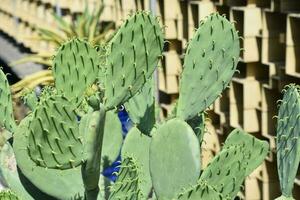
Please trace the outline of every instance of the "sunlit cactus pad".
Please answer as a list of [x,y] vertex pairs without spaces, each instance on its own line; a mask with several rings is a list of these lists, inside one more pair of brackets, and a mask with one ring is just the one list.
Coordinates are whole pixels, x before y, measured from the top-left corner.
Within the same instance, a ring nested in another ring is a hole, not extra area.
[[79,39],[73,39],[68,42],[62,45],[59,49],[57,54],[54,59],[53,73],[55,80],[55,86],[59,93],[63,93],[68,99],[79,103],[83,96],[84,91],[86,90],[88,86],[95,82],[97,77],[100,70],[100,57],[95,49],[88,43]]
[[157,65],[159,58],[162,54],[163,42],[163,36],[161,28],[156,18],[151,14],[144,12],[140,12],[128,18],[121,27],[110,43],[108,51],[107,67],[106,71],[105,94],[106,97],[105,104],[108,109],[118,106],[122,102],[127,101],[130,97],[136,93],[152,74]]
[[181,74],[180,93],[178,102],[177,115],[179,117],[186,120],[191,118],[200,112],[204,111],[207,107],[211,105],[221,93],[228,85],[236,69],[239,58],[240,51],[239,38],[238,34],[233,24],[224,17],[217,14],[212,14],[204,19],[201,23],[193,38],[189,43],[184,60],[183,73]]

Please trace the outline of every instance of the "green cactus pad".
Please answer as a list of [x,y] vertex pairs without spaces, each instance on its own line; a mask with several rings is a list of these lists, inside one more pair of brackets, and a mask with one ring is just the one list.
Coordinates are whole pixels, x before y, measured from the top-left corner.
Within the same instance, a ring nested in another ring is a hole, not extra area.
[[[123,142],[122,127],[121,123],[116,112],[112,111],[107,111],[106,114],[105,124],[103,140],[101,158],[102,156],[102,161],[105,161],[106,165],[110,166],[109,165],[116,160],[120,152],[121,147]],[[86,132],[91,120],[94,118],[92,112],[87,114],[81,119],[79,127],[79,131],[83,133],[87,133]]]
[[12,99],[11,95],[10,88],[8,81],[5,74],[4,74],[2,70],[0,70],[0,128],[3,127],[9,131],[13,133],[16,126],[13,114]]
[[145,12],[141,11],[127,19],[113,38],[109,44],[107,53],[108,53],[106,74],[105,87],[105,105],[107,109],[111,109],[125,102],[139,91],[143,85],[152,74],[156,67],[159,59],[162,53],[163,41],[163,36],[161,28],[158,22],[154,16]]
[[126,158],[126,154],[127,155],[131,156],[137,159],[136,162],[140,169],[141,173],[140,175],[141,179],[141,191],[146,197],[150,192],[152,187],[151,176],[150,178],[149,159],[149,154],[151,138],[148,136],[141,133],[138,128],[134,127],[128,132],[128,133],[126,137],[122,148],[121,155],[122,158]]
[[139,129],[143,134],[149,135],[156,121],[155,114],[155,108],[154,87],[154,83],[153,79],[149,79],[145,84],[141,90],[141,91],[136,94],[131,98],[124,104],[127,112],[128,112],[129,117],[132,121]]
[[[33,200],[33,199],[28,193],[22,184],[20,180],[17,168],[15,157],[13,150],[13,149],[9,143],[8,142],[1,148],[0,155],[0,167],[1,175],[3,176],[5,183],[7,186],[9,188],[17,194],[23,200]],[[2,200],[1,193],[0,194],[0,199]]]
[[63,94],[70,100],[74,101],[78,105],[81,101],[86,88],[95,82],[98,76],[100,69],[100,58],[97,51],[88,43],[79,39],[74,39],[69,41],[61,46],[57,54],[54,59],[53,74],[55,81],[55,85],[59,93]]
[[83,155],[82,137],[79,132],[76,113],[74,112],[75,108],[67,99],[62,96],[55,96],[41,102],[33,113],[33,117],[29,124],[28,150],[31,158],[35,162],[40,166],[49,168],[66,169],[75,167],[82,163]]
[[223,148],[228,148],[229,146],[236,145],[241,145],[245,154],[245,158],[247,161],[247,167],[245,176],[247,176],[251,174],[258,166],[262,164],[262,163],[266,157],[269,151],[269,144],[265,141],[260,140],[240,129],[234,129],[229,135],[226,140]]
[[123,142],[122,127],[122,125],[118,117],[118,113],[117,113],[113,111],[108,111],[107,113],[106,111],[106,116],[103,141],[102,150],[102,160],[107,159],[110,163],[114,162],[117,158],[120,152],[121,147]]
[[154,189],[158,199],[171,199],[182,190],[180,189],[196,183],[200,174],[200,151],[199,142],[191,127],[183,121],[175,118],[166,122],[158,127],[153,134],[153,135],[150,147],[150,172]]
[[288,197],[292,197],[292,193],[294,182],[299,164],[300,158],[300,131],[300,93],[299,95],[300,90],[299,86],[290,85],[286,87],[286,88],[282,102],[279,109],[277,125],[277,139],[276,143],[277,149],[277,157],[278,173],[280,181],[280,185],[283,196]]
[[140,179],[140,170],[137,165],[135,158],[131,157],[124,157],[122,163],[120,167],[120,170],[117,175],[118,176],[117,180],[111,189],[111,194],[109,198],[109,200],[121,200],[125,199],[140,200],[144,200],[148,198],[144,197],[140,189],[141,180]]
[[244,158],[243,149],[239,146],[231,146],[228,148],[222,149],[222,151],[216,155],[209,165],[205,168],[201,175],[200,179],[213,187],[217,192],[221,193],[224,198],[233,199],[237,194],[240,190],[240,187],[243,183],[246,171],[246,165],[248,165],[244,162]]
[[189,43],[186,53],[184,61],[183,73],[181,74],[180,91],[177,110],[177,116],[185,120],[190,119],[210,106],[227,86],[235,71],[238,62],[240,49],[238,34],[233,24],[229,22],[226,18],[216,13],[209,16],[203,21],[201,23],[193,38]]
[[38,104],[38,99],[34,90],[29,91],[25,92],[25,93],[22,97],[22,99],[29,109],[33,111],[36,107]]
[[48,168],[40,167],[36,165],[36,164],[30,157],[27,150],[29,133],[28,126],[30,120],[31,122],[32,115],[29,115],[21,121],[20,125],[18,126],[14,135],[14,140],[13,147],[15,154],[18,166],[27,179],[29,179],[31,183],[45,193],[58,199],[71,199],[76,196],[83,196],[84,192],[84,186],[82,180],[81,171],[79,167],[74,168],[66,170],[60,170]]
[[199,182],[190,188],[187,189],[178,196],[178,200],[224,200],[223,196],[212,188],[212,187],[205,183],[199,181]]
[[0,199],[3,200],[20,200],[16,194],[9,190],[4,190],[0,192]]

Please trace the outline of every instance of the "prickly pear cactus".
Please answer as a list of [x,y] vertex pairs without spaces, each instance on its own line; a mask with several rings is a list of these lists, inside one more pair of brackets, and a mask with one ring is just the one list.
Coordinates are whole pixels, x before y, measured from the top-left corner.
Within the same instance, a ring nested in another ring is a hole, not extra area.
[[132,96],[136,94],[151,75],[157,66],[158,60],[162,53],[163,41],[163,36],[161,28],[158,22],[154,16],[148,13],[141,11],[126,20],[109,44],[108,51],[105,85],[105,105],[108,110],[120,105],[123,102],[125,102]]
[[200,177],[200,180],[204,181],[209,185],[213,187],[217,192],[221,193],[224,198],[233,199],[237,195],[244,180],[245,175],[246,171],[246,164],[244,159],[244,155],[243,148],[239,146],[232,146],[224,149],[214,157],[210,164],[205,168]]
[[72,39],[60,47],[57,54],[54,59],[53,74],[55,81],[55,86],[59,93],[60,94],[64,94],[68,99],[73,101],[77,104],[81,102],[84,93],[88,86],[89,86],[95,82],[97,77],[100,70],[100,58],[97,51],[88,43],[79,39]]
[[141,180],[140,175],[140,170],[137,166],[135,158],[129,156],[124,158],[120,167],[120,171],[118,172],[118,176],[117,180],[111,189],[111,194],[109,198],[109,200],[118,200],[125,199],[138,200],[142,200],[146,199],[145,195],[141,192],[140,187],[140,185],[143,180]]
[[150,135],[150,133],[156,121],[155,112],[155,108],[154,87],[154,82],[152,78],[145,83],[145,84],[141,90],[131,98],[124,104],[130,118],[135,125],[139,128],[141,132],[147,135]]
[[300,131],[300,90],[299,86],[292,84],[285,87],[284,94],[279,110],[277,124],[277,142],[276,140],[277,157],[278,173],[280,181],[280,185],[282,194],[282,198],[292,198],[292,193],[294,182],[299,164],[300,160],[300,142],[299,138],[300,134],[299,129]]
[[209,185],[207,183],[199,181],[198,183],[191,187],[183,191],[178,197],[179,200],[224,200],[224,197]]
[[203,111],[210,106],[228,85],[235,71],[238,62],[240,49],[239,42],[239,36],[233,24],[229,22],[226,18],[216,13],[207,17],[204,21],[200,22],[200,25],[193,38],[189,43],[186,53],[184,61],[183,73],[181,74],[180,91],[177,110],[177,116],[182,119],[187,120],[192,118],[198,113]]
[[29,140],[28,151],[31,158],[38,165],[44,167],[51,168],[66,169],[76,167],[82,163],[83,155],[82,135],[79,132],[79,130],[76,113],[74,112],[75,108],[67,99],[62,96],[55,96],[41,102],[33,113],[33,117],[29,123]]
[[112,111],[110,111],[106,113],[106,120],[105,124],[103,140],[102,151],[102,160],[107,159],[110,163],[110,164],[116,160],[120,152],[122,145],[123,142],[122,127],[121,123],[116,112]]
[[0,70],[0,128],[2,128],[2,127],[13,133],[16,127],[16,126],[13,114],[12,99],[9,84],[5,74],[4,74],[2,70]]
[[263,162],[267,155],[269,151],[269,144],[265,141],[259,140],[257,139],[253,136],[240,129],[234,129],[229,135],[226,139],[225,143],[223,148],[227,148],[234,145],[241,145],[245,154],[245,158],[247,161],[247,167],[245,177],[247,176],[257,168]]
[[150,172],[155,193],[158,199],[173,199],[177,193],[178,195],[182,188],[186,187],[192,184],[196,184],[200,174],[200,149],[199,142],[191,127],[183,121],[175,118],[159,126],[153,135],[150,147]]
[[142,180],[140,189],[146,196],[150,193],[152,186],[152,185],[149,166],[149,154],[151,139],[150,137],[140,132],[138,128],[134,127],[128,132],[128,133],[125,139],[122,149],[121,154],[122,158],[126,158],[127,155],[136,158],[136,162],[138,167],[141,169],[140,172],[140,176]]

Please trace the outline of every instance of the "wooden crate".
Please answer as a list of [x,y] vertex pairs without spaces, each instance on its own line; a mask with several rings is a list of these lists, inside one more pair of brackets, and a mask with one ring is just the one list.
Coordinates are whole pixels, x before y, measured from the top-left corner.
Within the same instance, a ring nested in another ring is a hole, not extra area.
[[241,128],[248,132],[256,132],[260,131],[260,111],[257,110],[261,101],[261,97],[260,86],[259,82],[256,80],[250,80],[244,79],[234,78],[231,83],[230,90],[230,125],[236,128],[240,127]]
[[295,12],[299,12],[300,10],[300,3],[299,1],[291,0],[280,0],[280,11],[286,13]]
[[286,73],[289,75],[294,76],[298,78],[300,77],[300,14],[289,14],[287,20],[287,24],[286,51]]
[[260,32],[262,27],[261,16],[261,9],[256,7],[232,7],[230,11],[230,19],[231,21],[236,23],[236,28],[239,32],[239,35],[243,37],[244,38],[241,42],[241,48],[245,49],[241,53],[241,57],[244,62],[256,62],[260,60],[260,45],[259,40],[255,37],[258,36]]
[[271,62],[284,62],[285,60],[285,42],[286,20],[286,15],[281,13],[276,12],[272,12],[269,10],[265,10],[263,11],[262,20],[262,39],[261,62],[267,64]]

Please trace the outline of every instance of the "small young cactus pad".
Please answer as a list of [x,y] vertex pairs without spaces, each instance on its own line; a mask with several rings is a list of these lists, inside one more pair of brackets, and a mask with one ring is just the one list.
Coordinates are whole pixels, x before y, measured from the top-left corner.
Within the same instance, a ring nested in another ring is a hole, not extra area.
[[12,100],[9,84],[7,79],[6,76],[0,68],[0,128],[4,128],[13,133],[16,126],[14,119],[13,113]]
[[79,104],[87,87],[94,83],[97,77],[100,70],[99,63],[100,65],[100,57],[95,49],[91,45],[86,42],[79,39],[72,39],[66,43],[61,46],[57,54],[54,59],[53,74],[55,81],[55,85],[58,92],[64,94],[68,99],[73,101]]
[[150,172],[155,193],[159,199],[173,199],[177,193],[178,195],[182,188],[187,187],[191,184],[196,184],[200,174],[200,149],[199,142],[191,127],[185,122],[176,118],[170,120],[159,126],[153,135],[150,147]]
[[152,74],[156,68],[159,58],[162,54],[163,40],[162,30],[158,22],[154,16],[148,13],[142,11],[135,14],[125,21],[109,44],[105,85],[105,105],[107,109],[111,109],[125,102],[137,92],[140,90],[143,85]]
[[284,96],[279,109],[277,125],[277,139],[276,143],[277,149],[277,157],[278,173],[280,181],[280,185],[283,196],[292,198],[292,193],[294,182],[299,164],[300,158],[300,140],[299,138],[300,134],[299,129],[300,131],[300,90],[299,86],[293,85],[288,85],[285,90]]
[[183,72],[181,76],[180,89],[177,111],[177,116],[185,120],[190,119],[210,106],[227,86],[235,71],[238,62],[240,49],[238,34],[233,24],[229,22],[226,18],[216,13],[209,16],[201,22],[199,27],[189,45],[186,51],[184,62]]

